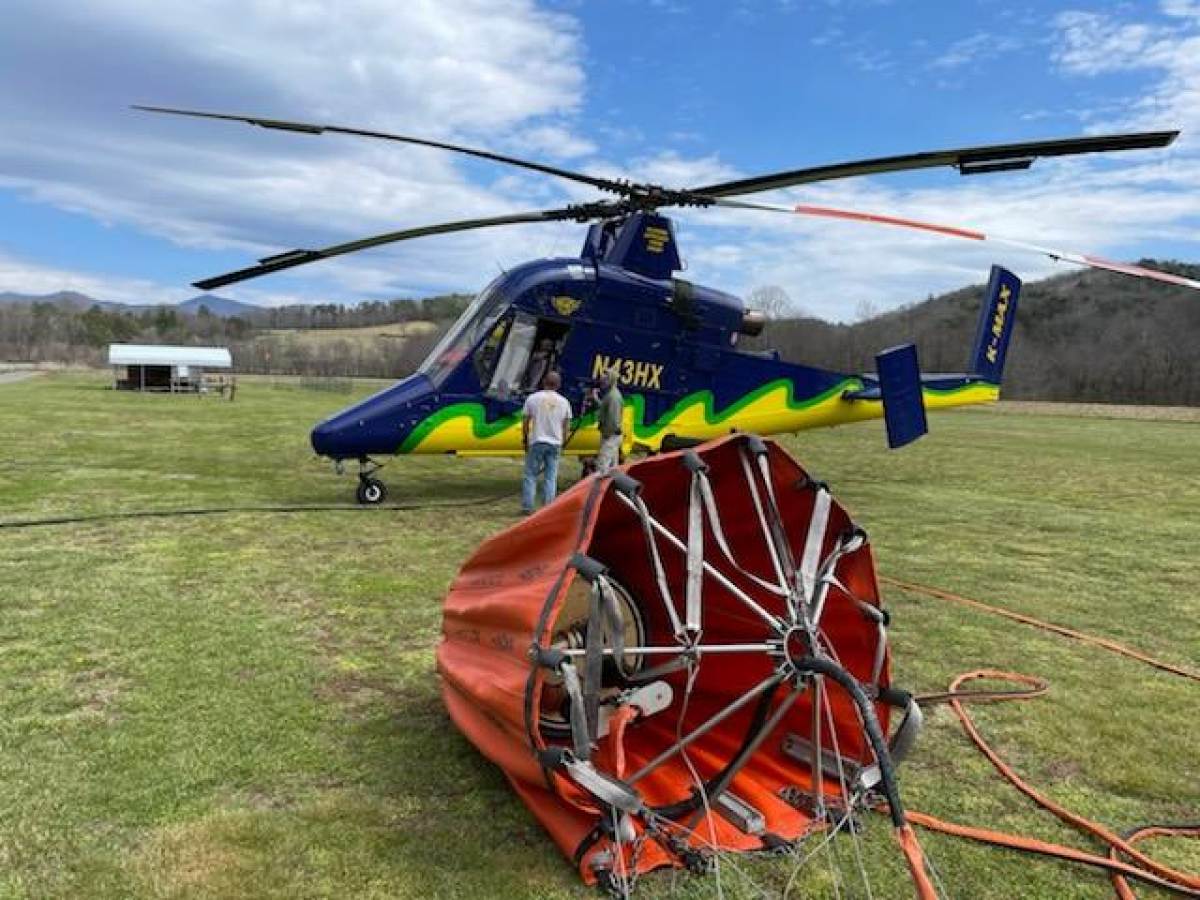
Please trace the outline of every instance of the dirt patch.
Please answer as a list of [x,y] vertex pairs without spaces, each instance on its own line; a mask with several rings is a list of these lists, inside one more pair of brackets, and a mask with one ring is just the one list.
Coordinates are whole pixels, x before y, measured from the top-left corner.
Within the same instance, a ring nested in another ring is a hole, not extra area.
[[0,385],[22,381],[35,376],[40,373],[32,371],[0,371]]
[[385,712],[389,715],[403,714],[409,721],[415,722],[441,716],[442,710],[439,695],[416,687],[406,687],[360,673],[344,673],[332,678],[318,689],[316,695],[320,701],[337,703],[351,718],[360,719]]
[[1065,782],[1072,782],[1077,781],[1082,777],[1083,771],[1077,760],[1064,757],[1058,757],[1045,764],[1046,784],[1052,784],[1059,785]]
[[187,823],[163,829],[137,851],[134,861],[134,867],[153,896],[167,898],[220,894],[222,890],[237,884],[252,867],[250,854],[228,838],[222,825],[229,825],[219,820],[215,823]]
[[1126,419],[1164,421],[1200,422],[1200,407],[1176,407],[1129,405],[1094,403],[1076,403],[1037,401],[1016,401],[1004,400],[994,405],[995,412],[1002,414],[1018,414],[1070,416],[1084,418]]

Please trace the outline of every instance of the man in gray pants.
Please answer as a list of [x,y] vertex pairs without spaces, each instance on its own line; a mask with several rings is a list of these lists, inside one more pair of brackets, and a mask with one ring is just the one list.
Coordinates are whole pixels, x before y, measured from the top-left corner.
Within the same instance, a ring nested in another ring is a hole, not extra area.
[[598,375],[599,397],[597,412],[597,423],[602,437],[596,462],[598,474],[603,475],[618,465],[622,438],[623,398],[617,386],[617,378],[614,370],[605,370]]

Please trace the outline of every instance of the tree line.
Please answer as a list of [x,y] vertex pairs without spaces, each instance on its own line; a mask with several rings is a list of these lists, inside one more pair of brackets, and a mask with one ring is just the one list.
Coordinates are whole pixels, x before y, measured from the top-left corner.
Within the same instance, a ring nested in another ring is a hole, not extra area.
[[397,298],[386,301],[365,301],[353,306],[332,303],[288,306],[250,311],[241,316],[258,328],[277,329],[312,329],[364,327],[421,321],[445,322],[457,318],[471,301],[472,295],[454,293],[423,298]]
[[[1192,290],[1090,269],[1025,284],[1020,295],[1017,318],[1004,377],[1003,396],[1009,399],[1200,406],[1200,297]],[[858,309],[862,320],[851,324],[834,324],[804,316],[788,304],[776,286],[751,293],[750,306],[759,294],[783,313],[751,346],[778,349],[784,358],[835,371],[873,372],[875,353],[898,344],[915,342],[923,372],[954,372],[966,369],[986,288],[981,284],[876,315],[867,307]],[[1169,261],[1142,260],[1139,264],[1200,281],[1200,265]]]
[[[452,294],[418,300],[402,299],[349,306],[326,304],[255,310],[235,316],[217,316],[202,306],[194,316],[174,307],[81,308],[45,302],[0,304],[0,360],[103,366],[107,345],[114,342],[227,346],[238,372],[315,376],[398,378],[414,370],[471,300],[469,295]],[[1005,398],[1200,406],[1200,305],[1194,292],[1098,271],[1082,270],[1024,286],[1005,377]],[[872,372],[876,352],[900,343],[915,342],[924,372],[960,371],[965,369],[977,326],[985,286],[977,285],[880,314],[860,303],[858,322],[840,325],[805,316],[789,303],[786,290],[776,286],[753,291],[747,304],[767,307],[773,318],[763,336],[742,343],[743,348],[778,350],[784,359],[835,371]],[[327,335],[329,329],[397,324],[397,334],[364,336]],[[1200,280],[1200,265],[1142,260],[1142,264]],[[403,327],[414,322],[433,323],[420,329]]]
[[[198,346],[219,345],[230,349],[237,372],[319,376],[398,377],[413,370],[472,299],[469,295],[453,294],[427,298],[364,303],[353,307],[336,304],[266,308],[229,316],[216,315],[201,304],[194,315],[172,306],[106,308],[98,303],[85,308],[45,301],[0,304],[0,361],[106,366],[108,346],[114,342]],[[403,326],[415,322],[432,322],[432,327],[409,333],[402,339],[389,336],[310,340],[311,335],[331,329],[389,325]]]

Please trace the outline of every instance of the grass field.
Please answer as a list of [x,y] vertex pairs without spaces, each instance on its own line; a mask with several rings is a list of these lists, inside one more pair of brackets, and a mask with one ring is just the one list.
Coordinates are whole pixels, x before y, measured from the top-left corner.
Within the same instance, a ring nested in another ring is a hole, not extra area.
[[[452,728],[442,707],[433,662],[443,594],[459,566],[480,540],[515,521],[518,462],[415,457],[394,461],[384,472],[398,508],[111,519],[0,530],[0,898],[232,897],[559,898],[592,896],[492,767]],[[934,417],[931,436],[903,452],[887,453],[877,424],[786,438],[786,445],[833,489],[871,535],[881,573],[958,592],[1132,644],[1180,665],[1200,664],[1200,422],[1081,417],[1050,407],[1007,416],[1002,410],[962,411]],[[0,522],[155,509],[344,503],[354,485],[311,456],[307,429],[350,398],[245,378],[234,403],[188,396],[141,396],[108,391],[105,377],[74,374],[0,384]],[[1200,819],[1199,691],[1196,685],[1024,626],[890,589],[897,683],[919,692],[942,689],[959,671],[989,666],[1045,676],[1053,688],[1044,700],[976,708],[982,728],[1025,776],[1065,804],[1119,831],[1140,823]],[[901,780],[908,806],[952,819],[1090,847],[1002,783],[962,736],[947,709],[937,707]],[[1113,896],[1103,875],[927,834],[922,839],[952,898],[1101,898]],[[784,859],[732,860],[721,871],[725,897],[779,897],[792,870]],[[876,898],[912,896],[883,818],[867,822],[868,865]],[[642,880],[639,897],[718,897],[715,879],[662,873]],[[1200,842],[1151,841],[1149,851],[1170,863],[1200,872]],[[833,897],[824,864],[803,871],[791,896]]]
[[341,340],[345,341],[371,343],[379,341],[402,341],[411,337],[425,335],[439,328],[435,322],[418,320],[420,321],[393,323],[385,325],[342,328],[275,329],[264,332],[267,337],[286,338],[313,345],[319,345]]

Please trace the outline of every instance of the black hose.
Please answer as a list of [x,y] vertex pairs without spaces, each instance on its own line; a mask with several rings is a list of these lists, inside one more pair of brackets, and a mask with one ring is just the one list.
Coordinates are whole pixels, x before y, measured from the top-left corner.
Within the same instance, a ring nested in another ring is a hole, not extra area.
[[891,820],[896,828],[903,828],[907,823],[905,813],[900,800],[894,765],[873,705],[860,684],[849,672],[828,658],[806,656],[798,659],[792,659],[792,663],[797,670],[811,672],[831,678],[847,692],[859,710],[867,737],[880,770],[882,788],[888,803]]
[[760,733],[767,722],[769,710],[780,685],[779,681],[764,692],[759,699],[738,751],[726,766],[701,785],[701,790],[695,791],[685,799],[674,803],[651,808],[653,812],[665,818],[675,819],[699,809],[707,796],[710,805],[716,799],[740,769],[748,757],[758,745]]
[[459,501],[415,503],[380,506],[352,504],[332,504],[235,506],[179,509],[169,510],[140,510],[99,513],[76,516],[22,520],[0,521],[0,529],[19,529],[46,526],[77,524],[105,521],[144,518],[166,518],[248,513],[280,514],[314,512],[363,511],[406,511],[477,506],[498,502],[509,497],[509,491],[502,494]]
[[[891,820],[898,829],[906,825],[906,816],[900,799],[894,764],[872,702],[859,683],[850,673],[830,659],[807,656],[791,661],[797,671],[814,673],[829,677],[847,692],[859,710],[867,737],[880,769],[882,790],[888,802]],[[703,790],[710,803],[725,790],[750,755],[759,745],[765,735],[761,733],[768,723],[767,712],[775,692],[774,688],[760,699],[739,751],[724,768],[703,785]],[[675,818],[698,809],[704,797],[697,791],[691,797],[676,803],[654,808],[653,812],[668,818]]]

